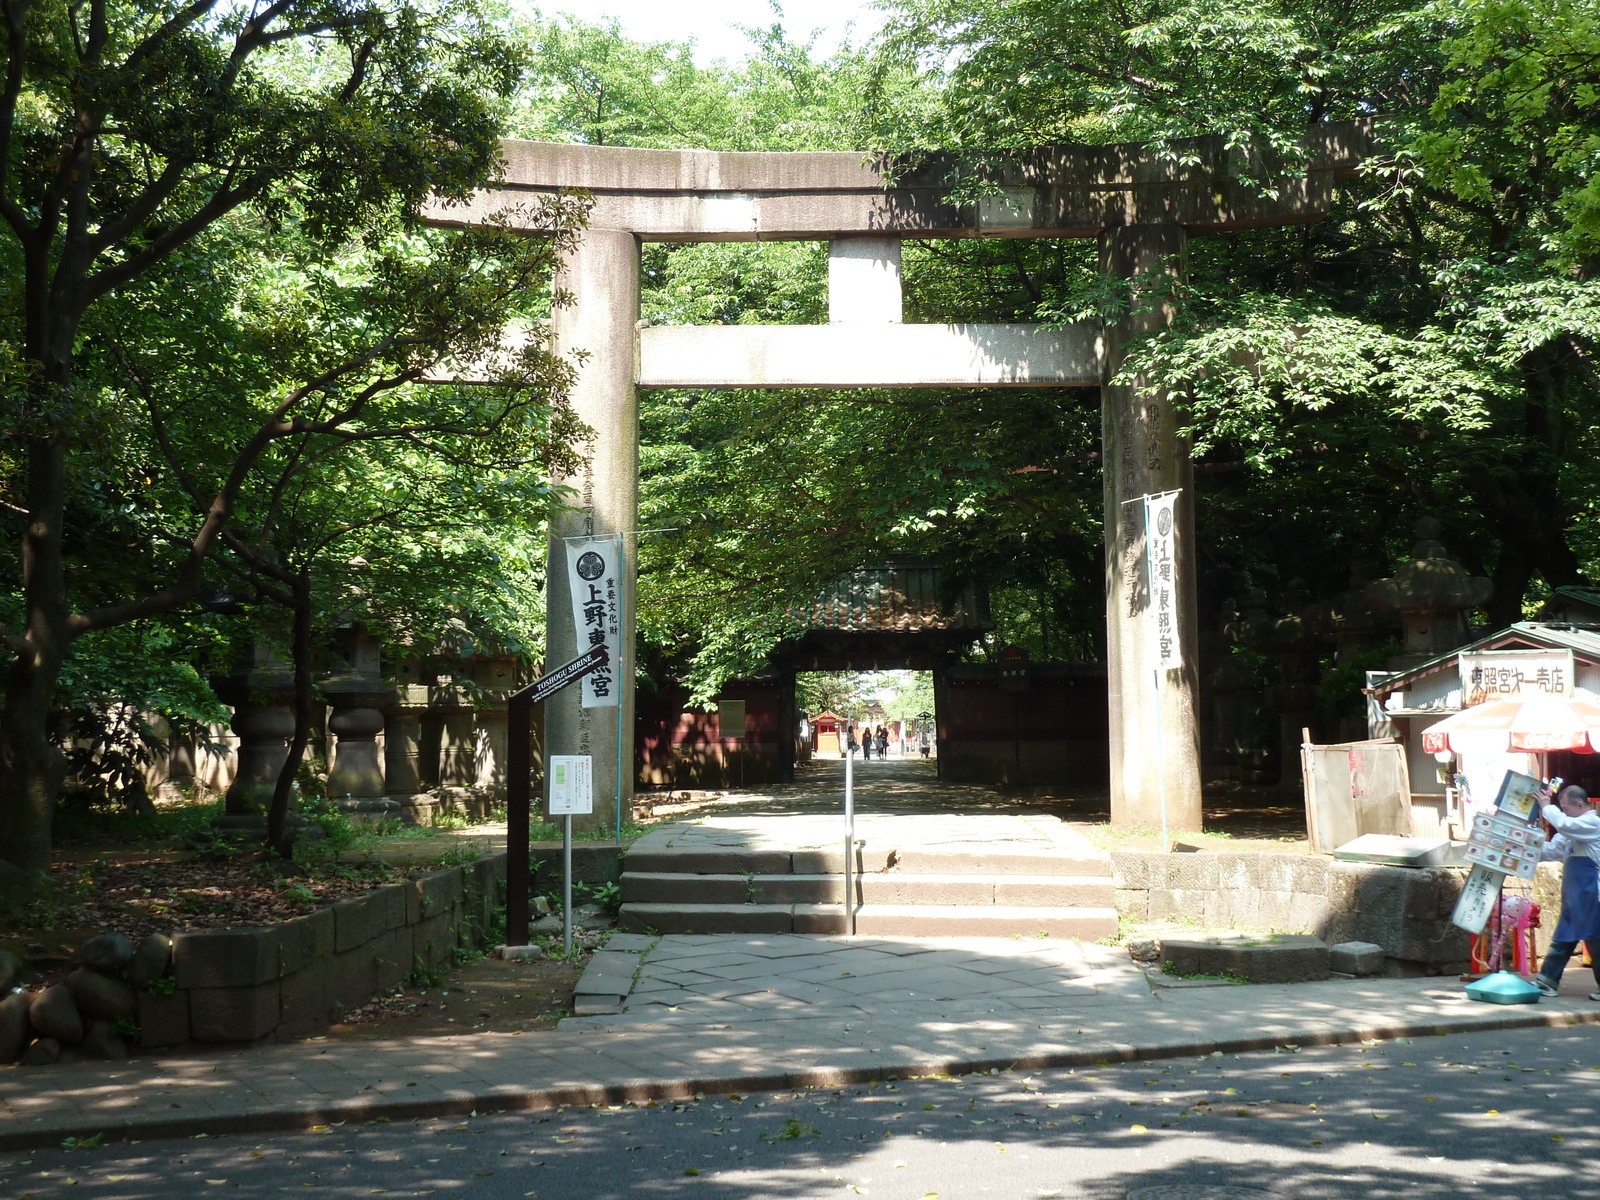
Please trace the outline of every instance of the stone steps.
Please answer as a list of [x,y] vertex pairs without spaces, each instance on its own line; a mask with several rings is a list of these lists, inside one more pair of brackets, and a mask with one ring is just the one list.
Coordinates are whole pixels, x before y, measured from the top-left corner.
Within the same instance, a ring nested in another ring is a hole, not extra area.
[[[1116,933],[1118,921],[1114,907],[1050,907],[995,905],[868,904],[856,909],[857,935],[923,937],[1025,937],[1076,938],[1090,942]],[[759,904],[627,903],[622,906],[620,921],[624,931],[667,934],[766,933],[840,934],[847,932],[844,907],[839,904]]]
[[[1100,876],[1024,875],[913,874],[895,871],[860,874],[856,880],[856,900],[865,905],[1013,906],[1042,907],[1103,906],[1109,902],[1109,880]],[[624,904],[778,905],[787,904],[843,904],[846,880],[842,874],[685,874],[673,872],[643,872],[630,869],[621,877],[621,897]]]
[[[874,845],[870,839],[857,850],[856,870],[863,875],[894,871],[906,874],[1062,876],[1112,878],[1112,866],[1109,854],[1066,850],[1060,853],[1020,848],[962,850]],[[705,848],[646,845],[643,840],[627,853],[625,865],[627,872],[673,874],[734,874],[777,875],[842,874],[844,867],[843,839],[838,847],[784,849],[760,847]]]
[[[1111,857],[1079,836],[1058,826],[1013,817],[998,821],[934,814],[926,821],[908,817],[874,821],[861,834],[854,875],[855,929],[861,935],[924,937],[1073,937],[1090,941],[1116,933]],[[778,816],[766,822],[684,824],[652,831],[627,853],[621,878],[621,927],[629,931],[667,933],[846,933],[844,846],[818,840],[832,832],[819,822],[799,823]]]

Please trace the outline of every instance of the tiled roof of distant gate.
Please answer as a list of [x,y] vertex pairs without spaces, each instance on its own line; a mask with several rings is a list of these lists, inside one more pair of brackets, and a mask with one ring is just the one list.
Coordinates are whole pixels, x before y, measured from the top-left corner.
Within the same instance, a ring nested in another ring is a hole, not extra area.
[[940,565],[915,562],[898,562],[860,569],[843,578],[808,607],[790,610],[809,629],[861,632],[913,632],[991,629],[986,596],[969,581],[952,592],[945,588]]

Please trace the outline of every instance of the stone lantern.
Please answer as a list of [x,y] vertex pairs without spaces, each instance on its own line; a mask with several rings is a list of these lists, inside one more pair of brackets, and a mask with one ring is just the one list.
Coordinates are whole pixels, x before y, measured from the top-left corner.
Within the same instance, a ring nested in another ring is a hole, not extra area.
[[397,663],[394,673],[395,687],[383,711],[384,720],[384,761],[385,793],[388,799],[398,804],[402,817],[408,824],[430,826],[438,807],[437,798],[424,791],[421,761],[422,721],[428,707],[428,687],[422,661],[414,656]]
[[224,812],[215,823],[222,829],[254,834],[265,830],[265,818],[288,753],[288,744],[294,733],[294,677],[291,668],[259,642],[253,650],[251,662],[225,675],[212,676],[210,683],[220,699],[234,708],[231,727],[239,739],[235,775],[225,794]]
[[1470,576],[1460,564],[1448,558],[1440,538],[1441,524],[1432,517],[1421,517],[1413,527],[1417,537],[1410,559],[1402,563],[1391,576],[1371,582],[1366,592],[1375,609],[1399,612],[1403,626],[1404,651],[1387,662],[1392,671],[1420,664],[1468,641],[1467,612],[1486,603],[1492,594],[1491,580]]
[[508,698],[516,687],[516,657],[511,655],[482,655],[473,659],[474,681],[479,690],[479,704],[476,715],[479,734],[474,786],[483,790],[491,804],[504,803],[506,796],[506,775],[509,740],[508,729]]
[[385,796],[385,781],[376,738],[386,725],[382,709],[392,701],[395,693],[381,674],[377,641],[358,628],[355,632],[350,668],[322,680],[320,689],[331,710],[327,728],[336,738],[326,788],[328,796],[348,812],[374,814],[397,813],[400,806]]

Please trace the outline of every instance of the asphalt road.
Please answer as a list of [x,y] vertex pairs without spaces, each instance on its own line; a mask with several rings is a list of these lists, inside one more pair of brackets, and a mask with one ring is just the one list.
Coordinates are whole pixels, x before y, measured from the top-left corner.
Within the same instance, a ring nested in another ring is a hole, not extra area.
[[35,1152],[0,1165],[0,1198],[126,1200],[202,1196],[469,1196],[474,1199],[610,1200],[627,1196],[705,1198],[871,1196],[886,1200],[977,1200],[982,1197],[1196,1200],[1478,1197],[1600,1197],[1600,1029],[1583,1027],[1393,1040],[1365,1045],[1158,1061],[1065,1071],[998,1074],[769,1095],[707,1096],[699,1102],[335,1127],[301,1134],[186,1139]]

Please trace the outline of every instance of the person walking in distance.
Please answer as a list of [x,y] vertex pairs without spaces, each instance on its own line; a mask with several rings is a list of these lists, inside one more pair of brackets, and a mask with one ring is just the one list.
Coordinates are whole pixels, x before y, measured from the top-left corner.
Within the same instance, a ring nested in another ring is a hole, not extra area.
[[[1592,955],[1600,949],[1600,817],[1584,788],[1572,784],[1560,790],[1555,803],[1544,806],[1543,817],[1556,831],[1541,855],[1546,860],[1563,860],[1561,911],[1543,964],[1532,981],[1545,996],[1557,996],[1563,971],[1580,941],[1588,943]],[[1600,954],[1593,961],[1597,985],[1600,985]],[[1590,993],[1589,999],[1600,1001],[1600,989]]]

